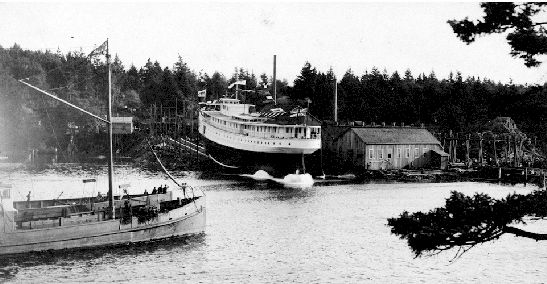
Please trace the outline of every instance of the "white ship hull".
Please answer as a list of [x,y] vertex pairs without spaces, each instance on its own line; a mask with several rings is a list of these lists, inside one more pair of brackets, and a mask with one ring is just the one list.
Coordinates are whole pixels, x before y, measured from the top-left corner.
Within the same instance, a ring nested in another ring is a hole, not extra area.
[[223,99],[220,104],[203,108],[199,114],[199,132],[204,139],[207,153],[219,164],[223,166],[226,170],[247,173],[264,170],[271,174],[284,175],[309,168],[305,168],[304,156],[309,156],[321,148],[320,125],[303,117],[287,119],[288,115],[284,116],[282,123],[277,123],[277,120],[259,116],[255,113],[250,113],[251,105],[241,104],[237,100],[229,99]]
[[200,114],[199,127],[199,131],[202,136],[223,146],[240,150],[261,153],[279,154],[308,155],[313,153],[321,147],[321,139],[315,139],[284,138],[264,137],[260,137],[230,132],[210,123]]

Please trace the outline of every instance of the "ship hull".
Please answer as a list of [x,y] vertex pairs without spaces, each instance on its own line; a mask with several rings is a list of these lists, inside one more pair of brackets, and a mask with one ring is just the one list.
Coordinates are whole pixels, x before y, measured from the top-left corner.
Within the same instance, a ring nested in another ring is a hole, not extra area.
[[258,152],[242,150],[229,147],[219,144],[202,136],[206,149],[207,154],[210,155],[219,168],[225,172],[232,173],[253,174],[259,170],[263,170],[275,177],[282,177],[288,174],[295,173],[298,169],[301,173],[305,169],[312,172],[315,170],[314,155],[304,155],[304,160],[302,154],[270,153]]
[[206,218],[205,197],[201,197],[192,203],[159,216],[155,219],[140,225],[134,217],[129,224],[122,224],[119,219],[93,222],[69,226],[30,230],[17,230],[13,232],[0,234],[0,255],[24,253],[36,251],[68,249],[142,242],[172,237],[197,234],[205,231]]

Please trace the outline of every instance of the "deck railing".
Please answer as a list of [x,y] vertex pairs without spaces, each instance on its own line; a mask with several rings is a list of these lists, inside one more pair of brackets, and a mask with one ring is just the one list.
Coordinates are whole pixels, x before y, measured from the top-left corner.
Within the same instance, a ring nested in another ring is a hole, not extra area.
[[312,140],[319,139],[322,137],[318,134],[314,133],[310,134],[309,138],[304,136],[294,137],[294,133],[287,133],[281,134],[266,132],[259,132],[236,128],[229,127],[212,122],[209,118],[204,117],[204,121],[208,122],[208,125],[217,129],[231,133],[236,135],[240,135],[248,137],[270,139],[293,139],[297,140],[306,139]]

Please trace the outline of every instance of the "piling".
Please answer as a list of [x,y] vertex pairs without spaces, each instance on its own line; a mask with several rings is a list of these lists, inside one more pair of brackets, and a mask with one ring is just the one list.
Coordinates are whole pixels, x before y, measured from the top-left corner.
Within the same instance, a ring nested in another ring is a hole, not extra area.
[[526,166],[525,171],[525,176],[524,185],[526,188],[528,177],[528,169]]
[[478,134],[479,138],[479,149],[478,156],[479,162],[481,166],[484,164],[483,151],[483,134],[481,133]]
[[502,176],[502,169],[500,166],[498,169],[498,180],[501,180]]

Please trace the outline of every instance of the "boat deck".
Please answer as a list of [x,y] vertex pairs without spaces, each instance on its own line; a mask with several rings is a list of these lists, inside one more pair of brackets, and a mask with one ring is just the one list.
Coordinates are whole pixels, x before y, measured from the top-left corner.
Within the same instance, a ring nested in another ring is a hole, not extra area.
[[[16,230],[25,230],[56,227],[108,220],[108,201],[94,197],[92,198],[66,199],[58,200],[17,201],[13,203],[17,212],[13,217]],[[171,195],[171,191],[163,194],[139,195],[132,195],[126,196],[122,199],[117,196],[114,203],[116,219],[124,219],[131,218],[133,211],[137,211],[144,207],[149,206],[158,208],[158,212],[166,212],[175,208],[184,206],[192,202],[196,198],[178,199],[172,200]]]

